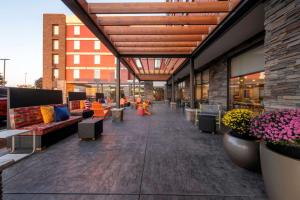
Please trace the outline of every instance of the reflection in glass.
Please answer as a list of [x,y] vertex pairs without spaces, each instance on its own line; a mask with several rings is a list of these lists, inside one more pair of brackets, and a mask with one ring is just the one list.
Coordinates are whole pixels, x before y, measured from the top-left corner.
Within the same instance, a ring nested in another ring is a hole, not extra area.
[[237,77],[234,77],[230,79],[230,97],[229,99],[230,103],[230,107],[231,109],[236,108],[245,108],[250,109],[257,113],[263,112],[262,111],[264,107],[263,104],[263,97],[265,76],[264,72],[258,72],[260,73],[249,74]]

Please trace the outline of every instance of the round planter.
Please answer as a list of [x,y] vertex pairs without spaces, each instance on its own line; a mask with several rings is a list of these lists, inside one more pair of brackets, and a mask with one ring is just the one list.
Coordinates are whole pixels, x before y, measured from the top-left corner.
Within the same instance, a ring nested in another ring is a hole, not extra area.
[[260,154],[262,173],[265,185],[266,191],[270,200],[281,200],[286,199],[295,200],[300,198],[300,160],[289,157],[271,150],[266,146],[264,142],[261,142],[260,147]]
[[176,110],[176,102],[171,102],[170,105],[171,110]]
[[239,166],[246,169],[253,171],[258,171],[260,170],[260,166],[259,141],[257,140],[250,140],[239,138],[234,136],[229,133],[225,133],[223,138],[223,142],[224,148],[226,152],[234,163]]
[[185,109],[185,116],[187,121],[194,122],[195,120],[195,115],[196,109],[186,108]]

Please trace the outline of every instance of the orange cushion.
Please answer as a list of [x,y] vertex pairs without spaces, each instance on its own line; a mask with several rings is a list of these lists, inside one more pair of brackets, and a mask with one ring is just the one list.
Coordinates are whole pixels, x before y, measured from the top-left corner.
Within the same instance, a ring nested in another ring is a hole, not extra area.
[[40,107],[44,123],[46,124],[50,123],[54,121],[54,107],[52,106],[42,106]]
[[85,100],[80,100],[80,109],[85,109]]

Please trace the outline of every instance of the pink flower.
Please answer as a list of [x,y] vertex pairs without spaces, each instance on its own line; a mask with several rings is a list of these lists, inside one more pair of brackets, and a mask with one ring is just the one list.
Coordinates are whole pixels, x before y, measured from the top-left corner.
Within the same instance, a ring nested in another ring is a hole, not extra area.
[[294,143],[296,140],[300,140],[300,109],[296,110],[286,110],[276,111],[265,113],[255,118],[251,123],[250,130],[252,135],[270,142],[290,142]]

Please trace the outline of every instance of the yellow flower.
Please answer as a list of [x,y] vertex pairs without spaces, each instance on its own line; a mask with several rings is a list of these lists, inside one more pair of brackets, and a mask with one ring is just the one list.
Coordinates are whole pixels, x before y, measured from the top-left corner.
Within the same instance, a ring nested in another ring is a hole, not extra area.
[[230,128],[234,131],[241,134],[245,134],[248,133],[251,119],[253,118],[253,112],[247,109],[234,109],[232,110],[227,112],[224,116],[222,121],[224,125]]

